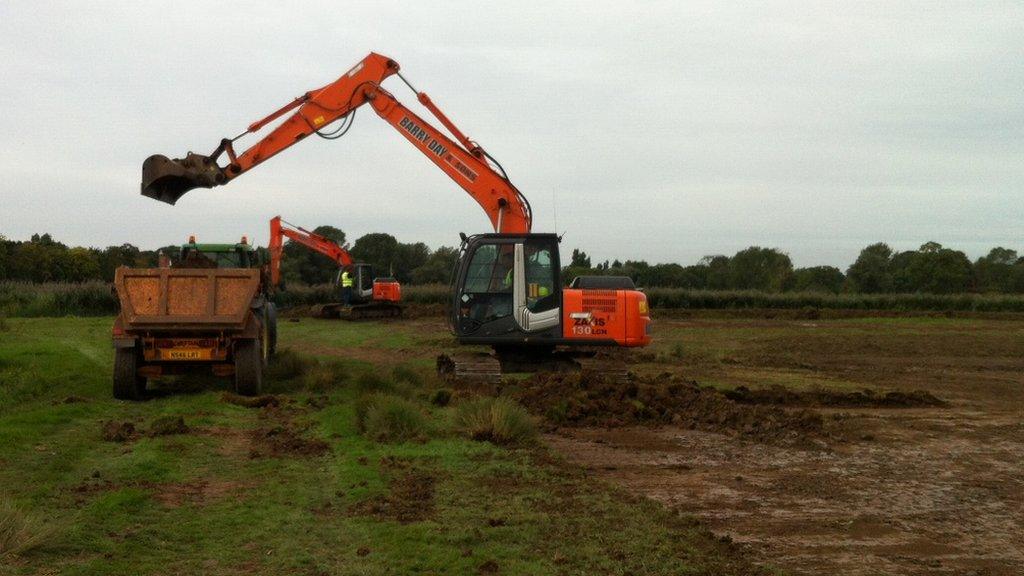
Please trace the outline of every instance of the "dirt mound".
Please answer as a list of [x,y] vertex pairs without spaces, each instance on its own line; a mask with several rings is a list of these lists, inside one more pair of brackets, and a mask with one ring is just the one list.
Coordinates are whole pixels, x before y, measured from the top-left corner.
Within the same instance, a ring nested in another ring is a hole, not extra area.
[[147,435],[152,437],[159,436],[182,434],[186,434],[190,432],[190,428],[185,423],[183,417],[179,416],[166,416],[156,418],[150,425]]
[[132,422],[120,422],[111,420],[103,423],[101,430],[101,438],[106,441],[117,442],[126,442],[134,439],[138,436],[138,432]]
[[403,524],[420,521],[430,518],[434,512],[435,478],[426,471],[418,469],[408,469],[397,473],[390,481],[388,493],[354,504],[349,510],[350,514],[362,516],[373,516],[381,519],[398,521]]
[[538,374],[522,382],[515,395],[528,409],[559,425],[612,427],[639,424],[673,424],[696,429],[725,432],[762,440],[781,439],[824,434],[824,424],[820,415],[801,409],[789,410],[772,406],[748,405],[733,401],[715,389],[699,386],[696,382],[665,374],[653,378],[635,377],[627,384],[585,370],[577,373],[558,373]]
[[265,395],[250,397],[244,396],[230,392],[224,392],[221,397],[221,401],[227,403],[252,408],[261,408],[271,406],[280,406],[281,400],[278,396],[272,395]]
[[330,446],[321,439],[304,437],[301,430],[296,427],[289,421],[283,422],[253,430],[250,435],[251,441],[250,458],[300,456],[320,456],[330,451]]
[[768,388],[752,389],[743,386],[724,392],[725,396],[734,401],[744,404],[769,404],[795,406],[813,406],[853,408],[857,407],[874,408],[896,408],[941,407],[949,405],[945,401],[924,390],[879,392],[869,389],[852,392],[844,392],[821,389],[806,391],[795,391],[776,385]]

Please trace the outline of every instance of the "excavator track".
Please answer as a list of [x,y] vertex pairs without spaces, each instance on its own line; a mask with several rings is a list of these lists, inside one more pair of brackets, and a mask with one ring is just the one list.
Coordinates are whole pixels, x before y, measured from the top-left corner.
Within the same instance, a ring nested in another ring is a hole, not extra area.
[[464,352],[449,354],[440,354],[437,359],[437,370],[440,377],[446,381],[461,384],[500,384],[502,377],[502,370],[500,362],[492,354],[484,352],[472,353]]
[[437,372],[443,380],[458,384],[500,384],[504,375],[516,373],[542,373],[587,371],[623,384],[628,383],[633,376],[625,364],[611,359],[599,357],[588,351],[570,350],[554,352],[544,355],[525,356],[510,354],[480,352],[470,353],[463,352],[439,355],[437,359]]

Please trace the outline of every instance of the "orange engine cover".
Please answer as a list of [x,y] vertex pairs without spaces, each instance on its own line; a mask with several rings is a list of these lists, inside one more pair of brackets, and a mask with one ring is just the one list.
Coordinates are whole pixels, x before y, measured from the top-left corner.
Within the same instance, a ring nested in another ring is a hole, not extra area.
[[646,297],[642,292],[635,290],[589,290],[568,288],[563,290],[563,338],[582,341],[592,340],[597,341],[614,340],[618,346],[637,347],[649,345],[651,341],[650,331],[651,321]]
[[391,280],[375,280],[373,286],[372,297],[374,301],[393,302],[399,302],[401,299],[401,287],[398,281]]

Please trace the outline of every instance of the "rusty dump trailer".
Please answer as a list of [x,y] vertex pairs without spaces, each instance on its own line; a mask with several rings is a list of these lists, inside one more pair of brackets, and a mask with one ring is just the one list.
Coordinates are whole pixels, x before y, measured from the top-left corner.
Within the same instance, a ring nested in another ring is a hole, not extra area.
[[113,379],[113,396],[122,399],[140,399],[144,396],[147,379],[164,375],[199,371],[221,376],[234,376],[236,392],[252,396],[260,392],[265,363],[269,355],[275,330],[272,306],[266,301],[261,270],[256,268],[152,268],[140,269],[121,267],[115,272],[115,286],[121,309],[112,328],[115,357]]

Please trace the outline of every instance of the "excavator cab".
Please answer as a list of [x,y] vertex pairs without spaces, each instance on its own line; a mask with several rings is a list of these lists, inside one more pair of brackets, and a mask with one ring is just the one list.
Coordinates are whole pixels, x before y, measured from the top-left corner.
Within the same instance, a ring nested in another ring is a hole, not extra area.
[[526,342],[545,346],[557,343],[561,338],[561,284],[558,239],[555,234],[481,234],[466,238],[461,247],[459,264],[455,274],[451,324],[459,342],[495,345],[521,343],[527,334]]
[[482,234],[464,238],[456,271],[453,277],[453,296],[450,323],[459,343],[489,345],[498,349],[521,348],[548,349],[557,346],[646,346],[651,342],[650,327],[651,321],[646,296],[626,277],[579,277],[567,288],[563,288],[559,255],[559,237],[554,234],[527,233],[523,234]]

